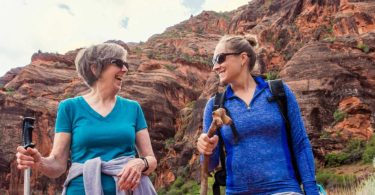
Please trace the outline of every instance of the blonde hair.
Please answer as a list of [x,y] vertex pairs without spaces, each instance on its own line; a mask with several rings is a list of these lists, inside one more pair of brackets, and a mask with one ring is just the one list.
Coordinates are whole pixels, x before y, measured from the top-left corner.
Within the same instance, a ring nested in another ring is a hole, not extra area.
[[249,72],[250,71],[252,71],[255,65],[256,59],[256,54],[254,51],[253,47],[257,47],[257,40],[255,36],[253,35],[239,36],[241,35],[225,35],[220,39],[219,44],[225,44],[226,49],[227,49],[231,52],[235,52],[237,53],[242,52],[246,52],[250,59],[248,63]]

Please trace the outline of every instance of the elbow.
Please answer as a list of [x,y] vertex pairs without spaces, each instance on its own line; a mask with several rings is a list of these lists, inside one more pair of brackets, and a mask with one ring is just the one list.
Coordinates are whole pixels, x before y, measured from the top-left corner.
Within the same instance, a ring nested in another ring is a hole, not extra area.
[[65,165],[61,165],[57,167],[55,167],[57,168],[53,171],[49,173],[44,174],[47,176],[48,176],[48,177],[53,179],[58,178],[64,174],[65,172],[66,174],[67,166]]

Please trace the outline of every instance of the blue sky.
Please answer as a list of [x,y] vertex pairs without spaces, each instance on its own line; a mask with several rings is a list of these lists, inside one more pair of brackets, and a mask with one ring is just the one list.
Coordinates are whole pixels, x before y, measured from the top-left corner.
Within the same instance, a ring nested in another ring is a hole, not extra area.
[[63,53],[76,48],[83,47],[113,39],[118,39],[127,42],[134,42],[145,41],[154,34],[161,33],[168,27],[181,22],[189,18],[191,14],[196,15],[202,12],[202,10],[225,11],[230,11],[248,3],[249,0],[63,0],[0,0],[0,76],[4,75],[8,70],[12,68],[26,65],[30,63],[31,55],[39,50],[46,52],[54,52]]

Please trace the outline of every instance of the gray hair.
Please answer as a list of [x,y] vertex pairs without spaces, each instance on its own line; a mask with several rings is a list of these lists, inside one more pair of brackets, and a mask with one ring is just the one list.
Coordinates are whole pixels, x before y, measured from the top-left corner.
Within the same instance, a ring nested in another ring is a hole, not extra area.
[[[80,77],[82,77],[86,84],[91,88],[98,79],[105,67],[106,63],[105,61],[109,59],[121,59],[125,61],[127,56],[127,52],[124,48],[117,44],[113,43],[101,43],[103,44],[94,45],[87,48],[81,49],[77,54],[75,61],[76,69]],[[95,72],[93,72],[92,67],[94,68]]]
[[256,59],[256,55],[253,49],[257,44],[256,38],[252,36],[248,36],[230,35],[225,35],[220,39],[219,43],[225,44],[225,48],[229,50],[231,52],[239,53],[240,52],[246,52],[250,59],[248,63],[249,72],[250,71],[252,71],[255,65]]

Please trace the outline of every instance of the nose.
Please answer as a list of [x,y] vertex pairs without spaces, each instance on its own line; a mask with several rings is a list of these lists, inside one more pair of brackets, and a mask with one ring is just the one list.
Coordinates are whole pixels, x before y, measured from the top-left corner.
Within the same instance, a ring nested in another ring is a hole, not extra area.
[[128,72],[128,68],[126,66],[122,66],[122,67],[121,71]]
[[216,72],[220,67],[220,64],[216,63],[215,63],[212,68],[212,71]]

